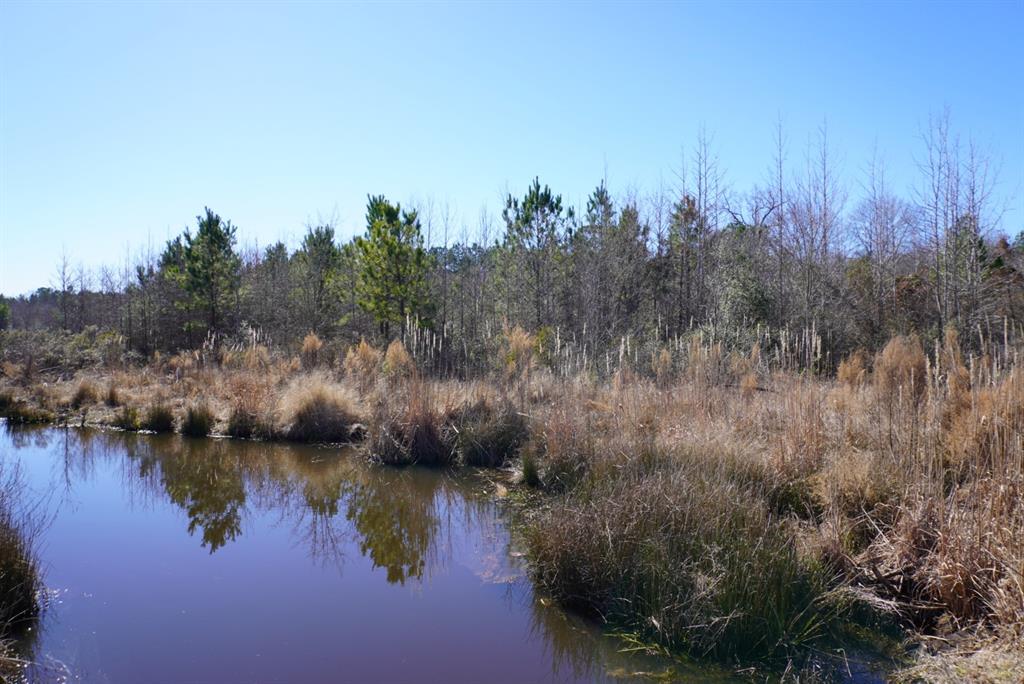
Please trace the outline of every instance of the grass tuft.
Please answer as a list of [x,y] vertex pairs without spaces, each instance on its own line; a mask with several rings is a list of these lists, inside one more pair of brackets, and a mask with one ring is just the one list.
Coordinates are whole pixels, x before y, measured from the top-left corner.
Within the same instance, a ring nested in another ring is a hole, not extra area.
[[149,407],[140,425],[142,429],[158,433],[174,432],[174,414],[170,407],[162,403],[156,403]]
[[181,431],[183,435],[194,437],[205,437],[211,434],[215,423],[215,417],[209,406],[203,402],[198,402],[189,406],[182,423]]
[[343,387],[332,382],[322,375],[308,375],[296,379],[290,384],[282,398],[279,410],[284,424],[283,433],[288,440],[303,442],[346,442],[351,440],[353,427],[359,420],[352,395]]

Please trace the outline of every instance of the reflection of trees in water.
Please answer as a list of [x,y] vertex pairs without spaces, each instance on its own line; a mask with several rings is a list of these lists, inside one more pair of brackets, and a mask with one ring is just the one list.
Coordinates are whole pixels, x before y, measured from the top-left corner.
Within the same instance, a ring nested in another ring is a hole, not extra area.
[[428,568],[450,547],[452,530],[475,515],[476,505],[459,495],[460,481],[437,472],[412,469],[397,471],[366,465],[356,453],[321,448],[242,441],[188,439],[175,435],[155,435],[89,430],[40,430],[17,437],[22,441],[31,440],[43,448],[60,448],[62,469],[54,478],[66,480],[68,489],[95,477],[99,463],[120,471],[124,493],[132,507],[169,501],[187,514],[189,534],[200,534],[202,546],[213,552],[239,538],[246,515],[277,514],[281,522],[290,526],[295,540],[314,560],[340,566],[347,543],[356,542],[361,553],[386,572],[388,582],[399,583],[422,579]]
[[202,532],[202,545],[212,553],[230,541],[234,541],[241,532],[242,510],[245,504],[246,494],[241,471],[236,461],[222,448],[225,442],[208,440],[179,440],[183,447],[175,457],[163,459],[161,463],[162,479],[167,494],[171,501],[186,511],[189,519],[188,533],[193,535],[198,527]]
[[346,518],[351,521],[358,536],[361,554],[369,556],[374,566],[385,568],[388,582],[405,584],[406,580],[422,578],[439,525],[435,504],[435,497],[439,478],[432,473],[403,470],[395,472],[383,473],[367,482],[355,483],[348,495]]

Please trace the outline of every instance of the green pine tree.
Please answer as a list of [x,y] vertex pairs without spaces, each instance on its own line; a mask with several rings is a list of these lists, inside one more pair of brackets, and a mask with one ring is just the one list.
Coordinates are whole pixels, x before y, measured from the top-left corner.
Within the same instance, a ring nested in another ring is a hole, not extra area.
[[187,229],[184,235],[184,288],[192,300],[195,310],[202,312],[208,332],[220,332],[224,327],[230,313],[237,301],[240,279],[241,259],[235,251],[236,228],[228,221],[224,220],[207,207],[204,215],[197,216],[198,229],[194,237]]
[[432,309],[430,299],[428,277],[430,269],[429,257],[424,248],[420,225],[416,212],[402,211],[400,204],[391,204],[382,196],[369,196],[367,208],[367,228],[365,236],[355,240],[359,261],[359,271],[356,287],[359,306],[374,317],[385,339],[390,337],[393,323],[404,327],[408,319],[417,319],[421,325],[430,325]]

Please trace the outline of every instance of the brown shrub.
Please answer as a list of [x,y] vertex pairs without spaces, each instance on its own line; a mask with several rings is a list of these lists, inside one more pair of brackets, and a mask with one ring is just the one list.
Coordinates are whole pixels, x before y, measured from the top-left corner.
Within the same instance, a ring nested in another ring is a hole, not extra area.
[[722,343],[718,342],[705,344],[703,333],[698,333],[689,339],[686,364],[686,376],[694,384],[701,387],[709,387],[724,384],[727,378],[727,363]]
[[970,409],[971,405],[971,376],[964,364],[956,330],[952,325],[945,330],[944,342],[942,350],[940,370],[945,373],[947,390],[945,404],[943,408],[942,425],[947,430],[960,414]]
[[452,419],[457,451],[466,465],[493,468],[500,467],[516,455],[529,434],[524,416],[507,402],[495,409],[483,401],[461,407]]
[[566,491],[575,486],[590,468],[595,457],[596,445],[595,433],[585,414],[564,407],[554,408],[541,424],[535,427],[524,447],[524,460],[537,468],[540,482],[547,489],[554,491]]
[[375,379],[382,360],[382,355],[380,351],[362,339],[359,344],[349,348],[344,359],[343,368],[347,376],[354,380],[359,386],[361,391],[365,393],[373,383]]
[[513,380],[526,376],[534,365],[534,352],[536,345],[536,338],[518,325],[505,330],[504,335],[504,343],[502,363],[506,379]]
[[270,438],[274,436],[273,413],[271,398],[271,388],[265,377],[253,374],[239,374],[232,377],[229,382],[232,404],[227,427],[228,434],[237,438]]
[[837,379],[840,384],[853,388],[858,388],[864,385],[867,377],[867,370],[869,358],[866,351],[859,349],[853,352],[840,362],[837,372]]
[[300,356],[303,369],[307,371],[314,369],[318,366],[320,358],[320,353],[324,345],[322,341],[314,332],[310,331],[303,339],[300,352]]
[[927,388],[927,359],[917,336],[898,336],[891,339],[876,357],[874,365],[874,378],[875,386],[883,400],[891,403],[901,397],[906,400],[919,401],[924,395]]
[[385,353],[383,361],[382,369],[385,375],[392,379],[405,378],[411,377],[415,371],[415,364],[402,342],[395,338],[388,346]]
[[148,408],[145,416],[140,425],[142,429],[158,433],[174,432],[174,416],[170,407],[162,403],[155,403]]

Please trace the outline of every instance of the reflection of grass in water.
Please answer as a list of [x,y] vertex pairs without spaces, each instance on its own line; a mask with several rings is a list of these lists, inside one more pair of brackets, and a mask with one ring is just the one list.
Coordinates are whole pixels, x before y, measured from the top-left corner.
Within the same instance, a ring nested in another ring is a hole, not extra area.
[[43,525],[36,509],[28,508],[22,498],[24,483],[19,466],[0,461],[0,679],[12,681],[31,662],[36,632],[32,629],[41,610],[40,597],[43,587],[34,545]]

